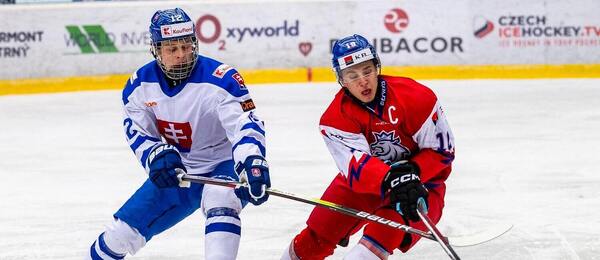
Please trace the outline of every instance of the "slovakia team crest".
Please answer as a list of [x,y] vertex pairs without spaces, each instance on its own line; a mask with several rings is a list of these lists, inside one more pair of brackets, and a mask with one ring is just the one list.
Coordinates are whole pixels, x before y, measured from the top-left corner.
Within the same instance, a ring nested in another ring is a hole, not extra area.
[[372,155],[387,163],[402,160],[407,158],[410,154],[409,149],[402,145],[399,137],[395,136],[395,131],[388,132],[382,131],[378,133],[373,132],[374,138],[375,138],[374,142],[370,144],[370,147]]
[[190,152],[192,144],[192,130],[189,122],[182,123],[166,121],[161,120],[157,118],[158,128],[159,132],[165,139],[168,143],[176,147],[179,151],[184,152]]

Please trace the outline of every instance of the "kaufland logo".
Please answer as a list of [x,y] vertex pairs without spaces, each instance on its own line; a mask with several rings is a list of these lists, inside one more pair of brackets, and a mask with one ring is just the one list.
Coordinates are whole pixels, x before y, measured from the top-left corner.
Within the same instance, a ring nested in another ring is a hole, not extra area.
[[170,25],[165,25],[161,26],[161,36],[164,38],[170,38],[188,35],[193,33],[193,22],[190,21],[190,22],[174,24]]
[[172,34],[188,34],[192,32],[193,31],[191,27],[189,28],[183,28],[179,30],[178,29],[174,29],[172,32]]

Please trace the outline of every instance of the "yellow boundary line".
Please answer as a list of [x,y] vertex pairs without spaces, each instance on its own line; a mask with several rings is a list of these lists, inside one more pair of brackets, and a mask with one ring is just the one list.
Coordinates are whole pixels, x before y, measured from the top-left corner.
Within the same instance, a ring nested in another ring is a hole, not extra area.
[[[529,79],[552,78],[600,78],[600,64],[568,64],[564,65],[494,65],[460,66],[405,66],[383,67],[383,74],[400,75],[422,80],[427,79]],[[58,78],[27,79],[9,80],[0,80],[0,95],[46,93],[74,91],[105,90],[112,89],[122,89],[130,74],[117,74],[119,75],[85,76]],[[316,68],[270,69],[240,70],[245,80],[249,84],[276,83],[327,82],[333,82],[336,78],[329,67],[318,67]]]

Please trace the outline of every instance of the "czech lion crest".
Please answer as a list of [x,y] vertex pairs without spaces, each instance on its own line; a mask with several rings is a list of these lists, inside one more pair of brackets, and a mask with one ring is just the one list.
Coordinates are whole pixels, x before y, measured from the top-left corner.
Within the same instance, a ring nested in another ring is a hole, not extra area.
[[410,154],[409,149],[402,145],[399,137],[395,136],[395,131],[388,132],[382,131],[378,133],[373,132],[374,138],[375,138],[374,142],[370,144],[370,147],[372,155],[378,158],[387,163],[394,162],[408,158]]

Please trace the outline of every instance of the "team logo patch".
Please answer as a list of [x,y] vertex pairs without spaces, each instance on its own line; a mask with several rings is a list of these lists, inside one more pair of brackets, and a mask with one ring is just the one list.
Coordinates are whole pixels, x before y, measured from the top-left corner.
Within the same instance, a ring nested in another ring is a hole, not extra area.
[[251,170],[251,174],[255,177],[260,177],[261,175],[261,170],[257,168],[252,168]]
[[373,132],[374,140],[370,145],[372,155],[378,158],[387,163],[393,162],[401,160],[408,158],[410,154],[410,150],[408,148],[401,144],[401,141],[399,137],[395,136],[395,131],[385,132],[387,131],[382,131],[377,133]]
[[229,65],[225,64],[220,64],[215,70],[212,75],[218,78],[223,78],[226,73],[232,69],[233,69],[233,67]]
[[246,112],[255,109],[255,104],[254,104],[252,99],[248,99],[248,100],[241,102],[240,103],[241,106],[243,111]]
[[242,77],[239,73],[236,73],[232,75],[232,77],[239,85],[240,89],[246,89],[246,87],[244,81]]
[[191,150],[192,142],[192,130],[189,122],[182,123],[165,121],[157,119],[158,129],[161,135],[164,137],[168,144],[175,146],[179,151],[184,152],[188,152]]

